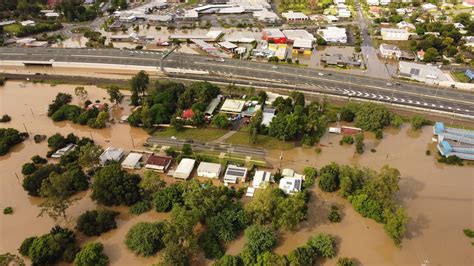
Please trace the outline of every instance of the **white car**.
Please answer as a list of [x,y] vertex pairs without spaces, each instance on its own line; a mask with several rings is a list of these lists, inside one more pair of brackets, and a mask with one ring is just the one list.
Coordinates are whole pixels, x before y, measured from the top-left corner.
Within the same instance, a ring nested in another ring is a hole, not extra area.
[[54,59],[50,59],[49,62],[55,62],[55,60]]
[[320,72],[317,74],[320,76],[324,76],[324,74]]

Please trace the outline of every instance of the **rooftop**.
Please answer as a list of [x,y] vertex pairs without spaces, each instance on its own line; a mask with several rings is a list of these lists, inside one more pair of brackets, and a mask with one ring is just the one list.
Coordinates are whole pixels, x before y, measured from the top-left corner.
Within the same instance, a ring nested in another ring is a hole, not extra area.
[[226,99],[224,103],[221,108],[221,111],[225,112],[238,113],[242,112],[243,109],[245,105],[245,101],[239,100],[230,99]]

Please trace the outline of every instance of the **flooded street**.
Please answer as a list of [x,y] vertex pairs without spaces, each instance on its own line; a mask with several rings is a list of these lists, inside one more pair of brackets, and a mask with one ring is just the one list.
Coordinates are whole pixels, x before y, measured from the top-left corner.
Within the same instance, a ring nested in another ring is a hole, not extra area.
[[[427,260],[433,265],[474,265],[474,254],[470,239],[464,236],[462,229],[467,228],[474,229],[474,166],[461,167],[437,164],[433,155],[426,157],[425,152],[428,148],[435,154],[434,146],[431,142],[432,127],[425,127],[422,132],[413,133],[407,125],[398,130],[390,129],[384,131],[384,140],[374,140],[373,134],[366,134],[366,153],[354,156],[354,146],[339,146],[340,135],[324,136],[321,140],[321,153],[317,154],[314,148],[309,149],[297,148],[282,152],[283,157],[282,166],[301,171],[306,166],[321,167],[333,161],[342,164],[358,165],[376,170],[387,164],[400,170],[402,179],[398,196],[399,203],[406,207],[409,216],[408,231],[401,248],[396,248],[384,231],[383,226],[371,220],[363,218],[343,199],[336,194],[323,193],[317,187],[310,202],[308,220],[303,223],[298,231],[283,234],[279,245],[274,251],[279,254],[287,254],[296,247],[305,243],[313,235],[320,232],[335,234],[338,243],[339,255],[355,258],[362,265],[419,265]],[[58,132],[64,135],[71,133],[92,138],[103,147],[114,146],[128,150],[140,147],[148,136],[144,130],[117,123],[106,129],[96,130],[66,122],[56,123],[46,116],[47,106],[59,91],[74,94],[75,85],[52,85],[15,82],[8,82],[4,87],[0,87],[0,115],[9,114],[12,118],[11,122],[0,125],[0,127],[10,127],[29,132],[31,136],[38,134],[52,135]],[[38,199],[29,197],[21,186],[21,166],[35,155],[45,156],[48,149],[46,142],[35,144],[31,138],[13,149],[9,154],[0,158],[0,208],[13,207],[14,215],[0,215],[0,253],[11,252],[17,253],[17,249],[25,238],[46,233],[55,223],[48,217],[39,217]],[[130,216],[125,207],[113,208],[121,213],[118,219],[118,228],[95,238],[89,238],[79,235],[80,242],[97,239],[103,243],[112,265],[150,265],[159,261],[158,256],[146,258],[137,257],[127,250],[123,243],[125,235],[131,226],[140,221],[153,221],[167,219],[167,215],[151,212],[135,217]],[[60,223],[71,228],[75,226],[75,219],[86,210],[95,208],[97,203],[90,201],[89,192],[77,195],[83,197],[67,210],[68,220]],[[106,90],[91,86],[84,86],[88,92],[90,101],[108,102]],[[343,218],[340,224],[332,224],[326,219],[332,204],[340,206]],[[228,246],[228,254],[238,254],[244,243],[242,236]],[[269,151],[269,162],[277,169],[280,165],[280,150]],[[112,113],[116,119],[123,113],[128,113],[128,101]],[[336,265],[337,258],[320,262],[325,265]],[[192,265],[211,264],[203,260]],[[79,104],[78,98],[73,96],[73,104]]]

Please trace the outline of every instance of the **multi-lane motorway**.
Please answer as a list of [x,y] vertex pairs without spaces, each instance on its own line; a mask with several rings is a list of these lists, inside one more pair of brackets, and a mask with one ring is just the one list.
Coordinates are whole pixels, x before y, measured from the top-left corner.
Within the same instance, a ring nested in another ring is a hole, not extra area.
[[[318,92],[390,103],[465,115],[474,116],[474,94],[453,89],[419,84],[411,82],[406,82],[375,78],[338,72],[327,71],[294,66],[278,65],[242,60],[226,59],[222,62],[218,60],[212,60],[208,57],[188,54],[174,53],[163,60],[164,68],[176,68],[205,71],[210,72],[209,76],[218,77],[224,81],[229,78],[237,78],[252,81],[264,82],[270,86],[283,85],[287,88],[310,90]],[[26,62],[44,62],[53,64],[57,62],[65,62],[102,64],[102,68],[108,64],[114,65],[155,67],[159,70],[162,53],[150,51],[106,49],[15,48],[5,48],[0,48],[0,67],[3,60]]]

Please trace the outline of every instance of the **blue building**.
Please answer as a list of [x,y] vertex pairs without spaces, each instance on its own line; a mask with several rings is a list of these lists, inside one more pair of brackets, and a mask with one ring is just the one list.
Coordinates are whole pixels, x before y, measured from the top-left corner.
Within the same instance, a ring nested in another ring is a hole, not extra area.
[[470,81],[474,80],[474,72],[471,70],[469,69],[464,72],[466,73],[464,73],[467,78],[469,78],[469,82]]

